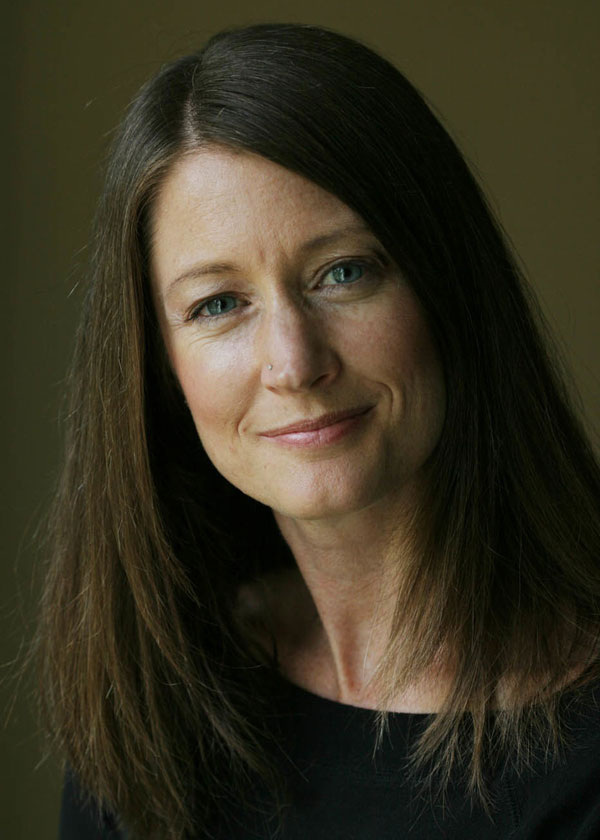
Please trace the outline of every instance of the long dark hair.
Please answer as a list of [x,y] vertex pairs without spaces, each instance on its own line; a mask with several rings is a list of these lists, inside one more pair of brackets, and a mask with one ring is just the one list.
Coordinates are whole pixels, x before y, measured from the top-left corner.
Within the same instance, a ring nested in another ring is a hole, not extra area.
[[[573,409],[539,314],[477,184],[453,142],[414,87],[391,64],[364,45],[327,29],[297,24],[264,24],[219,32],[199,52],[165,66],[136,96],[115,139],[96,221],[88,287],[70,380],[65,467],[56,497],[42,614],[34,651],[40,662],[40,704],[54,741],[84,786],[138,837],[180,840],[208,827],[220,803],[243,796],[249,779],[261,777],[276,803],[286,798],[276,766],[277,736],[269,711],[277,684],[270,663],[260,658],[234,609],[237,587],[274,565],[292,562],[267,510],[227,484],[205,457],[160,342],[148,285],[148,217],[153,197],[176,158],[210,143],[252,151],[304,176],[334,194],[362,216],[405,275],[423,306],[443,364],[447,395],[445,428],[430,466],[430,482],[414,519],[415,558],[399,580],[395,623],[379,674],[385,701],[427,669],[443,649],[452,650],[455,676],[445,704],[416,747],[417,762],[432,759],[444,777],[462,748],[462,723],[470,721],[467,751],[470,786],[481,791],[488,714],[501,688],[504,704],[495,718],[505,754],[519,754],[529,733],[556,732],[555,696],[574,673],[590,678],[597,666],[600,593],[599,468]],[[379,713],[380,735],[387,715]]]

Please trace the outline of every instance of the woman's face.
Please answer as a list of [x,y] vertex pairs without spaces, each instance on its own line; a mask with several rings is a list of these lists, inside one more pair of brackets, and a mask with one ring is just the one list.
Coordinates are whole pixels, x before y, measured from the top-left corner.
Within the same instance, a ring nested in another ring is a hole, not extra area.
[[[240,490],[286,516],[301,519],[335,518],[370,506],[398,502],[411,487],[439,439],[445,411],[444,379],[432,340],[414,294],[364,221],[338,198],[300,176],[255,154],[211,147],[179,159],[166,178],[154,203],[151,266],[154,299],[168,352],[204,448],[217,469]],[[321,429],[302,429],[316,420]],[[300,424],[296,431],[281,431]]]

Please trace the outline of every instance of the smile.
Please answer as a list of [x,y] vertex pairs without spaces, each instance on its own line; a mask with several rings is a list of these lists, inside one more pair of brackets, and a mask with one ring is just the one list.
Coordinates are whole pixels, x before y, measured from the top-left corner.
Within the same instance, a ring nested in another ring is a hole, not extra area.
[[313,420],[305,420],[283,427],[262,433],[260,437],[266,437],[277,443],[296,447],[311,446],[320,446],[336,442],[360,425],[364,418],[370,411],[373,406],[368,406],[327,414]]

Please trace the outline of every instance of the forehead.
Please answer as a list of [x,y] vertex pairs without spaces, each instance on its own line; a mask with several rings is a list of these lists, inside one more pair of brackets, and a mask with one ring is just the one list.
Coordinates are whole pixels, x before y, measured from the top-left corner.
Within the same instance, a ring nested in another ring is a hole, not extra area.
[[208,212],[223,200],[237,203],[252,202],[259,208],[274,202],[281,209],[287,209],[307,201],[314,205],[321,205],[325,208],[354,215],[352,211],[335,196],[304,177],[280,165],[249,151],[229,149],[223,147],[211,146],[183,156],[174,163],[160,187],[155,204],[155,215],[161,215],[169,205],[201,205]]
[[211,147],[185,156],[176,162],[161,185],[153,205],[151,217],[152,251],[159,263],[169,251],[171,262],[176,254],[189,247],[216,246],[240,247],[252,243],[258,247],[291,247],[308,232],[317,233],[342,225],[363,224],[361,218],[338,198],[302,176],[255,154]]

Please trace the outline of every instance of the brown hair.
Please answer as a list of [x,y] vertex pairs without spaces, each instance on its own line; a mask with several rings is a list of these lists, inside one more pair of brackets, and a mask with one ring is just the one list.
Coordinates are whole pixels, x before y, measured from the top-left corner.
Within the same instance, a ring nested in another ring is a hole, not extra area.
[[[518,755],[528,740],[557,732],[556,695],[574,671],[589,676],[598,662],[600,469],[571,406],[541,318],[475,181],[451,139],[411,84],[387,61],[356,41],[322,28],[291,24],[266,24],[220,32],[200,51],[164,67],[136,96],[116,138],[95,223],[90,275],[69,383],[65,464],[51,519],[52,536],[40,624],[32,654],[40,661],[40,706],[55,743],[86,790],[121,819],[134,836],[178,840],[207,829],[230,798],[243,798],[248,782],[259,776],[277,803],[285,798],[276,762],[277,730],[269,716],[275,684],[272,665],[259,659],[234,612],[238,584],[290,559],[268,511],[227,484],[208,461],[166,361],[148,289],[148,208],[166,172],[182,153],[212,143],[253,151],[305,176],[337,196],[362,216],[402,270],[422,304],[441,354],[448,396],[445,428],[430,467],[430,486],[415,519],[416,558],[399,583],[395,626],[379,676],[387,700],[431,664],[444,646],[455,652],[455,678],[446,703],[417,746],[417,761],[432,759],[443,777],[466,749],[471,787],[481,789],[488,715],[501,685],[508,699],[496,725],[503,755]],[[379,714],[381,736],[387,715]]]

